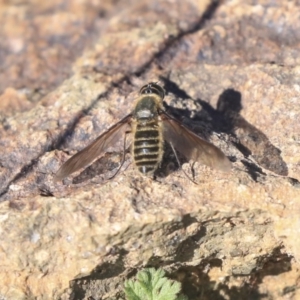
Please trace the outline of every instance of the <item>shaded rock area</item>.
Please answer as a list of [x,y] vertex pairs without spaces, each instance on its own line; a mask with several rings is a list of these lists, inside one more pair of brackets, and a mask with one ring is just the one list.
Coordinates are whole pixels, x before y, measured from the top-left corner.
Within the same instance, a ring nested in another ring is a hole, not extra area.
[[[57,1],[47,2],[10,1],[0,6],[2,21],[0,51],[0,234],[1,240],[0,299],[114,299],[122,296],[122,282],[144,267],[163,267],[171,278],[182,281],[184,293],[191,299],[300,299],[300,259],[299,235],[300,221],[300,105],[300,7],[293,1],[115,1]],[[184,175],[167,145],[162,165],[154,178],[143,177],[134,169],[130,153],[126,154],[126,162],[117,178],[109,180],[118,168],[122,157],[121,144],[112,145],[111,149],[91,165],[57,183],[52,176],[64,162],[132,110],[139,90],[145,83],[159,80],[166,90],[165,109],[202,137],[219,147],[232,162],[232,171],[223,173],[180,157],[183,170],[199,184],[194,184]]]

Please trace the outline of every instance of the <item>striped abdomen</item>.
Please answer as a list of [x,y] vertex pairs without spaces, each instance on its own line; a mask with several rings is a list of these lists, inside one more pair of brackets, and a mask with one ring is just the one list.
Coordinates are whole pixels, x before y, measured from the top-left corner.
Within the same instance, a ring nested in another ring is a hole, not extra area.
[[158,167],[162,159],[163,152],[163,148],[162,131],[157,119],[144,119],[143,121],[139,120],[136,120],[133,147],[133,155],[135,164],[139,171],[144,174],[152,174]]

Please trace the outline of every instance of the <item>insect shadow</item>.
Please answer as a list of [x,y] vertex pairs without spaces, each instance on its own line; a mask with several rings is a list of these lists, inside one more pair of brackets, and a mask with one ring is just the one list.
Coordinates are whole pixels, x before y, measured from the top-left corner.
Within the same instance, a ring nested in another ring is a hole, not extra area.
[[[243,163],[251,177],[256,180],[259,174],[264,174],[262,167],[279,175],[287,176],[288,172],[288,168],[281,156],[281,151],[272,144],[264,133],[242,117],[240,113],[242,109],[242,93],[233,89],[226,89],[219,97],[216,110],[208,103],[200,99],[196,99],[195,102],[200,105],[201,109],[194,114],[193,121],[199,122],[199,127],[203,126],[207,135],[209,135],[213,132],[228,134],[233,145],[247,158],[251,155],[259,166],[246,159],[240,161]],[[168,90],[174,94],[186,99],[191,97],[184,91],[179,88],[175,83],[163,77],[163,80]],[[179,112],[183,115],[189,112],[186,110]],[[178,113],[174,110],[172,114],[176,115]]]
[[[232,89],[227,89],[220,95],[217,106],[217,110],[226,121],[226,123],[223,131],[232,135],[235,139],[233,143],[247,158],[250,154],[258,164],[264,168],[273,172],[279,175],[286,176],[288,173],[288,168],[281,156],[281,151],[271,143],[266,135],[260,130],[251,124],[239,114],[242,109],[241,100],[241,93]],[[252,171],[257,172],[262,170],[250,164],[246,161],[242,160],[242,162],[251,174]]]

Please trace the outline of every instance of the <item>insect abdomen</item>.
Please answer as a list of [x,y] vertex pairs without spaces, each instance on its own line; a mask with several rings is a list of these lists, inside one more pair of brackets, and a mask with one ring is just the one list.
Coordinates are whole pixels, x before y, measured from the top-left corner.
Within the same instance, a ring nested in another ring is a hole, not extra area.
[[161,129],[156,119],[154,119],[141,122],[138,119],[136,122],[136,129],[134,137],[133,155],[135,164],[139,171],[144,174],[152,174],[157,168],[162,159],[163,149],[162,134]]

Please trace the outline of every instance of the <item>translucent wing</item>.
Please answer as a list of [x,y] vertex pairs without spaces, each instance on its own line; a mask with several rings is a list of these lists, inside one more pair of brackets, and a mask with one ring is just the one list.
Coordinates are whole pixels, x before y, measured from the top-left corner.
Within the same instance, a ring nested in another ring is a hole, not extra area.
[[161,112],[161,117],[163,124],[163,129],[164,139],[168,142],[172,144],[176,150],[177,150],[187,158],[195,161],[199,161],[208,166],[217,169],[224,171],[229,171],[231,167],[231,163],[221,150],[212,144],[202,139],[190,130],[185,127],[182,123],[169,115],[165,112]]
[[55,176],[55,180],[60,180],[74,172],[86,166],[91,163],[94,159],[104,153],[107,149],[115,144],[118,140],[123,139],[126,131],[130,130],[130,123],[132,115],[130,114],[115,124],[102,134],[89,145],[85,148],[70,158],[62,165],[58,171]]

